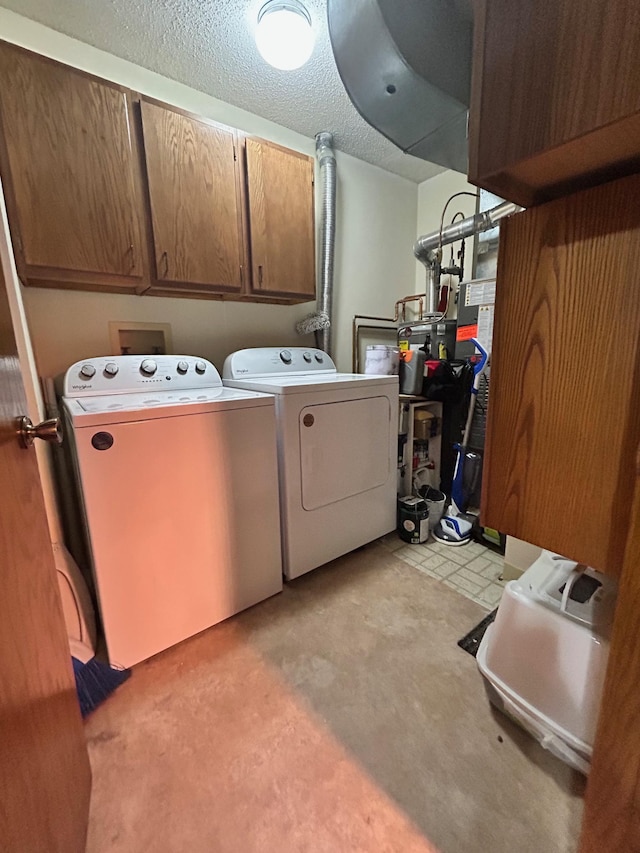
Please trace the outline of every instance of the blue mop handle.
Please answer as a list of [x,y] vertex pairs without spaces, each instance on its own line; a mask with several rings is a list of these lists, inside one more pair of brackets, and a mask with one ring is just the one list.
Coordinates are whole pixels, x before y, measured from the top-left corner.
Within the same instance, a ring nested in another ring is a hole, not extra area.
[[479,377],[484,370],[488,359],[488,353],[482,346],[477,339],[473,338],[469,341],[480,351],[481,357],[480,361],[476,362],[473,367],[474,373],[474,388],[473,393],[477,394],[477,390],[479,383]]
[[462,446],[465,450],[468,443],[473,417],[474,410],[480,382],[480,377],[486,366],[488,358],[488,353],[482,346],[477,339],[472,338],[470,342],[480,351],[481,357],[480,361],[473,365],[474,376],[471,391],[470,401],[467,419],[463,436]]
[[470,340],[479,351],[482,359],[473,366],[474,376],[468,413],[462,443],[453,445],[457,455],[452,484],[452,498],[457,507],[461,509],[464,503],[463,478],[464,455],[469,439],[476,399],[478,392],[480,377],[485,368],[489,354],[475,338]]

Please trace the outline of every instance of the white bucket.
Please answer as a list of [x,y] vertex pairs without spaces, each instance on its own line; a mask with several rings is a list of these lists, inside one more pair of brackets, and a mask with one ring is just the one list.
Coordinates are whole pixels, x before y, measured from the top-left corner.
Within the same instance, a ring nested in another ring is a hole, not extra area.
[[370,345],[366,347],[365,366],[364,373],[372,375],[399,375],[399,348],[385,345]]

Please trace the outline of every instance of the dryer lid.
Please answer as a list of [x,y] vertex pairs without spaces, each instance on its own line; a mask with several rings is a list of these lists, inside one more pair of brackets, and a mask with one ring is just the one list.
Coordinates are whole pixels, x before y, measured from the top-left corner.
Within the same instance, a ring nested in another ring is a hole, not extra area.
[[382,376],[359,374],[333,373],[324,373],[312,375],[280,376],[262,377],[250,379],[246,378],[235,380],[224,380],[226,386],[241,388],[253,388],[265,393],[284,395],[307,393],[318,393],[328,391],[347,391],[371,388],[374,393],[379,394],[396,393],[398,389],[398,376]]

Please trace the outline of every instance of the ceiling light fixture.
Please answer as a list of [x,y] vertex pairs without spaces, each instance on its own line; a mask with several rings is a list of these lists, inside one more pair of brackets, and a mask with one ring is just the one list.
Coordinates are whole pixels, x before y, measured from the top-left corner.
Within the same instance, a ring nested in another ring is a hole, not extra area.
[[255,36],[256,44],[260,53],[267,63],[280,70],[293,70],[301,67],[307,62],[313,52],[314,40],[311,17],[303,4],[297,0],[268,0],[260,9]]

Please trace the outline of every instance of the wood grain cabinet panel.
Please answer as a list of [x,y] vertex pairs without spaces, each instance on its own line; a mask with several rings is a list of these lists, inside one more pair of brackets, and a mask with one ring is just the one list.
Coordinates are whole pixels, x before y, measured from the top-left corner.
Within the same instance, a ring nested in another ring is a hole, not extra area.
[[136,290],[143,280],[145,264],[142,236],[138,157],[131,129],[131,99],[128,91],[3,42],[0,46],[0,118],[2,125],[2,176],[8,203],[11,230],[20,273],[26,284],[89,285],[120,290]]
[[628,474],[636,479],[635,499],[630,518],[630,526],[619,590],[608,663],[585,801],[584,815],[579,853],[620,853],[640,850],[640,689],[640,649],[638,620],[640,608],[640,463],[634,472]]
[[252,259],[252,291],[256,294],[285,297],[292,301],[309,301],[315,299],[315,282],[314,163],[312,158],[261,140],[250,138],[246,140],[246,172]]
[[143,100],[141,106],[145,156],[149,191],[155,259],[155,287],[220,292],[239,292],[242,287],[242,270],[244,263],[244,251],[240,176],[237,160],[235,131]]
[[635,175],[543,205],[511,217],[502,225],[499,252],[495,327],[492,360],[492,392],[488,415],[487,454],[483,486],[483,519],[489,526],[617,576],[622,565],[635,483],[636,450],[640,442],[640,289],[637,284],[640,266],[640,175]]
[[640,54],[640,4],[635,0],[616,0],[612,4],[594,0],[479,0],[476,7],[472,92],[469,132],[469,180],[525,207],[640,170],[640,74],[637,67]]

